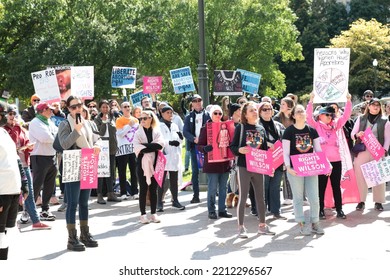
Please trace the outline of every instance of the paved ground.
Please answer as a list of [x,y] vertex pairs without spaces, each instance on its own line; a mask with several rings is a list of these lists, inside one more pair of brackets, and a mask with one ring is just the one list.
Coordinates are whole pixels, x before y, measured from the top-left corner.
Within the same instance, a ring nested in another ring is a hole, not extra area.
[[[140,267],[156,268],[160,266],[167,268],[203,268],[203,275],[199,279],[210,279],[226,277],[233,279],[245,277],[251,279],[281,279],[287,275],[291,279],[324,279],[337,276],[359,277],[370,276],[379,276],[383,279],[388,279],[390,273],[387,266],[390,260],[390,203],[384,205],[385,211],[381,212],[374,211],[371,193],[369,195],[364,212],[355,211],[355,204],[344,205],[344,212],[348,215],[346,220],[337,219],[331,209],[326,209],[327,219],[322,224],[326,232],[324,236],[316,236],[302,237],[297,235],[298,229],[292,213],[292,206],[282,207],[283,215],[289,217],[287,221],[268,219],[268,223],[277,234],[273,237],[256,235],[257,223],[256,217],[250,215],[248,207],[245,222],[250,235],[248,239],[236,239],[237,222],[235,209],[229,209],[234,216],[230,219],[209,220],[207,216],[206,193],[201,191],[201,203],[194,205],[189,203],[192,196],[191,191],[181,191],[179,199],[187,208],[183,211],[172,209],[169,202],[160,216],[162,222],[158,224],[140,225],[139,220],[138,201],[132,200],[98,206],[94,197],[91,201],[90,222],[91,231],[99,243],[99,247],[88,249],[84,252],[70,252],[66,250],[67,236],[64,218],[64,213],[56,212],[58,205],[51,208],[57,216],[56,222],[46,222],[54,228],[47,231],[31,231],[31,224],[20,225],[20,231],[15,232],[7,264],[0,264],[0,270],[9,273],[18,273],[19,267],[32,272],[26,277],[30,279],[40,279],[44,276],[61,280],[67,276],[85,276],[89,279],[122,279],[126,277],[133,279],[160,279],[160,277],[120,276],[120,269]],[[215,276],[212,272],[233,272],[215,267],[228,267],[239,266],[254,267],[251,272],[256,273],[255,267],[272,267],[271,275],[246,276]],[[188,276],[167,276],[162,279],[196,279]],[[390,200],[390,188],[387,192],[387,200]],[[309,207],[305,207],[307,216]],[[170,201],[169,194],[165,201]]]

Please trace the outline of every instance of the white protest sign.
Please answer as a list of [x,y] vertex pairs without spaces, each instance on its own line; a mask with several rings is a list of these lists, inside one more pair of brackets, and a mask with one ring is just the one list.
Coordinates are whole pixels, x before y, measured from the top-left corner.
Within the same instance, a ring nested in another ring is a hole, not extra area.
[[323,103],[346,102],[346,96],[348,92],[349,71],[350,55],[350,48],[316,48],[314,51],[314,70],[313,81],[314,103]]
[[93,99],[94,95],[94,67],[92,66],[78,66],[74,67],[71,67],[71,76],[72,94],[74,94],[84,99]]
[[41,101],[49,102],[49,103],[61,100],[60,99],[60,93],[58,84],[55,70],[51,68],[48,69],[31,73],[31,75],[33,82],[35,93],[40,97]]
[[361,169],[363,173],[363,176],[365,179],[368,187],[373,187],[386,182],[390,180],[390,156],[388,156],[378,161],[374,160],[367,163],[361,165]]

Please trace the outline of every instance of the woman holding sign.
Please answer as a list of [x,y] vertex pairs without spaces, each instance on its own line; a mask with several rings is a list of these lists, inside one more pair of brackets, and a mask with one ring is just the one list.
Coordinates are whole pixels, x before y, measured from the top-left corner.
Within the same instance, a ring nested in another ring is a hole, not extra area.
[[[66,218],[66,222],[69,236],[67,246],[68,250],[75,251],[84,251],[86,247],[97,247],[98,243],[89,232],[88,219],[89,214],[88,205],[88,200],[90,196],[91,189],[80,189],[80,181],[71,182],[65,183],[65,200],[67,201]],[[58,137],[60,145],[63,147],[64,151],[67,150],[87,148],[93,149],[93,151],[96,156],[100,153],[99,136],[93,133],[90,125],[81,116],[83,105],[82,100],[78,97],[70,95],[67,100],[67,106],[71,112],[67,115],[67,120],[61,122],[58,131]],[[77,206],[79,209],[80,231],[81,230],[80,238],[78,238],[76,228],[76,214]]]
[[[317,118],[313,118],[313,106],[314,94],[313,91],[310,95],[310,100],[307,107],[307,123],[316,129],[320,137],[321,147],[332,166],[332,172],[330,176],[330,180],[337,214],[337,218],[345,219],[346,217],[342,209],[342,197],[340,185],[342,172],[342,166],[339,148],[340,144],[340,140],[338,136],[338,133],[343,131],[344,126],[350,117],[352,109],[351,95],[347,93],[347,102],[345,107],[344,114],[337,118],[335,109],[330,105],[320,109]],[[319,175],[319,190],[320,208],[319,217],[322,219],[326,219],[324,208],[325,193],[329,178],[329,176],[323,175]]]
[[[301,235],[311,235],[310,230],[311,231],[317,234],[324,234],[324,230],[319,226],[319,200],[318,175],[308,176],[298,176],[297,172],[293,168],[290,156],[308,153],[321,152],[320,138],[316,130],[306,124],[306,113],[304,107],[298,103],[291,111],[291,118],[294,124],[285,129],[282,142],[284,157],[284,162],[286,166],[288,179],[290,183],[293,194],[293,203],[295,218],[295,220],[299,223]],[[305,226],[305,218],[303,208],[303,197],[304,191],[305,190],[310,204],[311,230]]]
[[[364,137],[366,128],[371,128],[373,134],[386,151],[388,153],[390,142],[390,123],[387,118],[382,116],[382,108],[379,99],[373,97],[369,102],[365,110],[364,114],[358,117],[351,133],[351,138],[361,143],[361,139]],[[360,195],[360,201],[355,209],[362,212],[365,208],[365,202],[368,191],[368,187],[361,169],[361,165],[374,160],[374,158],[367,148],[363,151],[359,152],[354,160],[354,169]],[[378,211],[383,211],[382,203],[385,203],[385,182],[372,188],[373,198],[375,204],[374,208]]]
[[255,102],[250,101],[243,106],[241,117],[241,125],[236,126],[232,143],[230,147],[232,151],[238,158],[237,162],[239,183],[239,199],[237,211],[239,232],[238,235],[239,238],[248,238],[247,232],[244,226],[244,214],[248,195],[250,187],[250,183],[252,183],[254,190],[257,208],[258,217],[260,222],[258,228],[258,234],[265,235],[275,235],[275,232],[271,232],[265,221],[264,183],[264,175],[258,173],[247,171],[246,156],[250,151],[251,147],[256,149],[267,150],[267,144],[266,133],[263,127],[258,124],[259,118],[257,106]]

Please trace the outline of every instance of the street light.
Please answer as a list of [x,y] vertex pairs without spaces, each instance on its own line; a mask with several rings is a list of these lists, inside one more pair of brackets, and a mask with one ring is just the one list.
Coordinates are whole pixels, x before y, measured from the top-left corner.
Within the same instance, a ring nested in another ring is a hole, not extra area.
[[206,107],[209,103],[208,81],[208,77],[207,72],[208,70],[206,62],[205,36],[205,30],[204,7],[204,0],[198,0],[198,6],[199,28],[199,49],[200,53],[199,62],[197,70],[198,70],[199,88],[199,93],[203,100],[204,107]]
[[374,59],[372,63],[374,68],[374,95],[376,98],[377,84],[377,69],[378,63],[377,59]]

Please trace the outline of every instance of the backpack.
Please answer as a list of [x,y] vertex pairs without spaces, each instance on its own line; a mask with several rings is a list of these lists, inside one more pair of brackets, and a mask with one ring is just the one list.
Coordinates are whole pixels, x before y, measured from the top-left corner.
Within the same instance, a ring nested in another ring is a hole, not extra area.
[[[57,133],[54,140],[53,144],[53,148],[55,149],[57,153],[63,153],[64,150],[59,141],[58,133]],[[68,124],[68,125],[70,129],[70,125],[68,120],[63,120]]]

